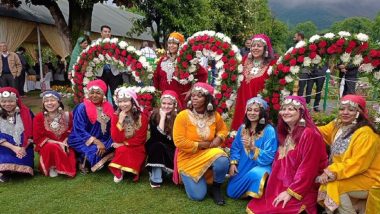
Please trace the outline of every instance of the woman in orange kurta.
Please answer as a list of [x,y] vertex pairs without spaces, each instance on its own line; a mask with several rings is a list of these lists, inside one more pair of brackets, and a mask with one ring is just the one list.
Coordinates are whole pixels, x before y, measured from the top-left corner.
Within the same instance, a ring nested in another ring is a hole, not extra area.
[[76,159],[74,150],[68,146],[67,140],[72,128],[72,114],[63,110],[63,105],[61,101],[61,97],[59,93],[55,91],[45,91],[43,94],[43,107],[44,111],[36,115],[33,121],[33,136],[36,146],[35,150],[40,154],[40,163],[39,167],[41,172],[46,176],[55,177],[59,174],[63,174],[72,177],[76,176]]
[[367,118],[366,101],[361,96],[353,95],[346,95],[340,100],[339,116],[337,120],[332,122],[325,126],[319,127],[326,143],[331,147],[330,164],[317,179],[317,182],[321,183],[318,200],[326,206],[326,212],[331,213],[336,209],[341,213],[356,213],[356,206],[360,211],[360,213],[364,213],[364,206],[359,206],[362,204],[353,202],[366,201],[361,199],[366,199],[371,188],[380,184],[380,137],[374,127]]
[[111,136],[114,142],[112,145],[115,149],[115,155],[110,164],[109,163],[109,168],[114,175],[114,182],[119,183],[123,178],[123,173],[126,172],[134,174],[134,181],[138,181],[140,173],[146,157],[145,144],[147,136],[148,122],[147,117],[143,114],[137,101],[137,95],[131,88],[121,87],[115,90],[114,100],[118,106],[117,112],[112,116],[111,123]]
[[215,203],[219,205],[224,205],[225,203],[221,192],[220,187],[224,181],[229,168],[229,161],[226,154],[222,149],[218,148],[224,140],[228,133],[226,125],[221,117],[215,110],[215,105],[212,86],[205,83],[196,83],[191,91],[191,97],[189,103],[189,108],[179,113],[174,123],[173,134],[174,143],[178,149],[178,155],[177,160],[179,172],[185,187],[186,192],[189,198],[193,200],[203,200],[207,192],[207,186],[205,174],[208,169],[212,167],[213,175],[212,195]]

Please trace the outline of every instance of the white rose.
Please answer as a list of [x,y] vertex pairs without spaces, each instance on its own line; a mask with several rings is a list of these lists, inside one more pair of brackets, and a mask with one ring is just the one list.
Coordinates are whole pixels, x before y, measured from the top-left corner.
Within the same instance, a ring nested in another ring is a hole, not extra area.
[[244,76],[243,75],[239,75],[238,78],[239,83],[240,82],[244,80]]
[[104,38],[102,42],[105,43],[109,43],[110,42],[110,38],[105,38],[105,40]]
[[236,58],[238,62],[241,62],[242,61],[242,57],[240,53],[238,51],[236,54]]
[[188,81],[190,81],[190,82],[194,80],[194,77],[192,74],[190,76],[189,74]]
[[122,61],[118,61],[118,64],[123,67],[124,67],[124,63]]
[[223,120],[227,120],[229,117],[228,113],[223,113],[221,116]]
[[350,58],[350,54],[345,52],[345,53],[340,56],[341,61],[344,63],[345,63],[349,62],[351,57]]
[[309,67],[311,63],[311,59],[309,57],[305,57],[304,60],[303,64],[305,67]]
[[281,64],[283,60],[283,56],[280,56],[276,62],[277,65]]
[[110,43],[116,44],[118,42],[118,38],[116,36],[114,39],[113,37],[110,41]]
[[358,66],[362,63],[363,59],[363,58],[361,54],[356,54],[358,55],[355,55],[352,61],[353,64]]
[[153,74],[149,74],[147,77],[149,78],[147,79],[152,79],[153,78]]
[[93,61],[95,64],[99,64],[100,62],[99,58],[94,58]]
[[197,58],[201,58],[203,55],[201,51],[196,51],[196,56]]
[[102,54],[99,54],[98,57],[100,61],[104,61],[105,58],[104,57]]
[[293,79],[290,75],[286,75],[288,76],[285,76],[285,80],[288,84],[289,83],[293,82]]
[[226,101],[226,105],[229,110],[232,106],[233,106],[234,102],[235,101],[229,99],[227,100]]
[[112,57],[108,55],[108,52],[105,56],[105,58],[109,61],[113,60],[112,59]]
[[85,73],[85,77],[92,77],[94,75],[93,72],[89,71],[86,71]]
[[361,33],[360,33],[356,35],[356,37],[359,41],[363,42],[367,42],[369,38],[368,35]]
[[291,94],[290,93],[290,92],[285,89],[284,89],[280,91],[282,92],[281,93],[283,97],[285,97]]
[[95,45],[100,45],[100,44],[102,40],[103,39],[98,39],[97,41],[96,39]]
[[[311,60],[311,63],[316,64],[317,64],[321,63],[322,59],[319,55],[318,55],[317,54],[315,58]],[[308,57],[307,57],[307,58],[311,59]]]
[[224,62],[220,60],[216,63],[215,67],[218,69],[219,69],[223,68],[224,64]]
[[341,31],[337,34],[342,38],[350,37],[351,35],[349,32],[345,31]]
[[267,73],[270,77],[272,74],[273,68],[271,65],[268,69]]
[[127,49],[128,52],[134,52],[136,49],[132,46],[128,46]]
[[215,58],[216,61],[220,61],[223,56],[224,55],[216,55]]
[[375,79],[380,80],[380,71],[376,71],[378,72],[374,72],[373,75]]
[[143,63],[147,62],[146,57],[144,56],[140,56],[138,60],[139,62],[143,64]]
[[313,35],[309,40],[310,43],[314,43],[314,42],[319,40],[320,38],[320,36],[318,35]]
[[213,59],[215,59],[216,56],[216,52],[213,52],[211,50],[209,56]]
[[192,73],[196,71],[197,69],[197,67],[196,66],[192,64],[189,68],[188,70],[190,74],[191,73]]
[[231,43],[231,39],[227,36],[226,35],[223,39],[223,42]]
[[224,39],[225,35],[222,33],[219,32],[215,34],[215,37],[217,37],[222,40]]
[[365,63],[367,64],[362,64],[359,68],[360,71],[369,73],[370,71],[371,73],[374,68],[371,63]]
[[118,44],[121,49],[125,49],[126,47],[127,45],[128,47],[128,43],[124,41],[120,41],[122,42],[118,42],[120,43]]
[[291,66],[290,68],[290,72],[294,75],[299,73],[300,69],[300,67],[298,66]]
[[92,72],[93,68],[91,66],[87,66],[86,71],[88,72]]
[[204,48],[202,52],[203,56],[208,57],[209,57],[210,53],[210,51]]
[[196,65],[199,64],[200,60],[197,58],[195,58],[189,61],[192,65]]
[[238,73],[242,73],[243,71],[243,66],[244,65],[240,64],[238,66]]
[[240,53],[240,52],[237,46],[236,45],[232,45],[232,50],[236,53],[234,54],[239,53]]
[[179,83],[183,85],[185,85],[189,82],[188,81],[184,79],[181,79],[180,81],[179,79]]
[[135,53],[139,56],[142,54],[140,50],[136,50]]
[[329,32],[331,33],[326,33],[324,36],[324,38],[329,39],[333,39],[335,35],[333,34],[335,33],[333,33]]
[[94,67],[95,67],[95,63],[92,61],[90,61],[89,64],[89,66]]
[[83,80],[83,84],[86,85],[90,82],[90,79],[86,77],[84,77]]

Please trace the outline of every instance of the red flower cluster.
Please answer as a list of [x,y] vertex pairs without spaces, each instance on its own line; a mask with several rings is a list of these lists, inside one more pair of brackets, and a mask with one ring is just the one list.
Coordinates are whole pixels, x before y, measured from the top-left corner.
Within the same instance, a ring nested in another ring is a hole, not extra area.
[[149,116],[151,112],[152,111],[154,106],[153,107],[154,101],[154,96],[152,94],[148,93],[139,93],[137,97],[137,100],[141,108],[142,106],[143,110],[143,114],[144,113]]

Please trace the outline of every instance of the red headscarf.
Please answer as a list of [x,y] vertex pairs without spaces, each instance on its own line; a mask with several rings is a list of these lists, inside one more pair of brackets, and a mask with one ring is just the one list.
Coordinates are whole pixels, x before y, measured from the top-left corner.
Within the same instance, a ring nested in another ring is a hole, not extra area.
[[161,100],[166,97],[170,97],[168,98],[175,100],[177,104],[179,110],[181,110],[183,108],[182,105],[181,101],[179,99],[178,95],[175,91],[171,90],[165,90],[161,96],[160,100],[161,98]]
[[[87,115],[91,123],[91,124],[95,124],[95,123],[97,120],[97,112],[96,105],[90,100],[86,98],[84,99],[84,103]],[[98,79],[99,80],[94,80],[89,82],[87,86],[87,89],[90,90],[95,86],[95,87],[99,87],[103,92],[106,96],[107,92],[107,85],[102,80]],[[113,113],[114,113],[113,107],[108,101],[104,100],[101,107],[102,107],[103,111],[107,116],[111,118]]]
[[256,40],[262,40],[264,41],[266,46],[267,46],[268,56],[271,58],[275,57],[274,56],[274,54],[270,39],[267,35],[263,34],[257,34],[255,35],[251,38],[252,42]]
[[364,116],[367,118],[368,118],[368,110],[366,108],[366,101],[362,96],[349,94],[342,97],[340,102],[349,101],[350,101],[357,104],[358,105],[360,109],[357,109],[362,111]]
[[198,87],[203,88],[201,89],[207,90],[210,95],[213,96],[214,96],[214,88],[210,85],[206,83],[202,82],[198,82],[194,84],[193,89],[193,90],[197,88]]
[[23,123],[24,128],[23,139],[23,147],[27,147],[28,145],[28,140],[32,138],[33,129],[32,128],[32,123],[33,125],[31,113],[29,109],[23,104],[21,100],[18,92],[15,88],[9,87],[3,87],[1,88],[0,89],[0,93],[2,93],[6,91],[9,92],[14,92],[12,93],[16,94],[17,100],[17,106],[19,107],[20,111],[20,116]]

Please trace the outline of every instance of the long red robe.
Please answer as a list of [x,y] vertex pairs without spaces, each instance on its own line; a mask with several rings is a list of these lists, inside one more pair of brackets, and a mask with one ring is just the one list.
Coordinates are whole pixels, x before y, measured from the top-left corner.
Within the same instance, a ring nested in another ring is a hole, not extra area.
[[57,135],[45,127],[44,116],[42,112],[41,112],[35,116],[33,122],[33,134],[34,142],[36,145],[35,149],[40,155],[40,161],[39,169],[45,176],[49,176],[49,169],[54,166],[59,174],[64,174],[73,177],[76,175],[76,161],[74,149],[70,148],[67,153],[61,149],[60,145],[48,141],[51,140],[62,142],[66,139],[71,132],[72,128],[72,122],[73,118],[70,112],[69,117],[64,120],[68,119],[68,128],[61,135]]
[[[305,210],[308,213],[316,214],[317,212],[316,206],[317,200],[317,194],[319,185],[315,182],[315,178],[322,173],[328,162],[325,146],[322,138],[318,131],[311,128],[306,128],[303,133],[298,143],[295,143],[294,149],[289,151],[285,157],[280,158],[280,149],[277,151],[275,159],[273,163],[272,170],[267,185],[264,196],[259,199],[252,199],[249,203],[247,209],[247,213],[264,214],[292,214],[299,213]],[[285,208],[282,208],[283,203],[281,202],[276,208],[272,204],[275,198],[283,191],[287,191],[292,196],[289,202],[286,204]]]
[[[168,58],[163,56],[160,60],[154,73],[153,80],[154,87],[158,90],[162,92],[166,90],[172,90],[176,92],[179,96],[179,98],[182,102],[182,106],[186,106],[185,100],[186,96],[186,92],[188,92],[191,88],[192,86],[193,85],[189,83],[185,85],[180,84],[179,82],[173,79],[172,79],[170,83],[168,81],[166,71],[162,70],[161,64],[164,60],[168,60]],[[203,67],[199,65],[197,72],[197,75],[195,75],[195,80],[196,78],[198,82],[207,82],[208,75],[207,71]]]
[[147,117],[143,114],[141,114],[141,127],[137,130],[135,130],[135,134],[130,138],[126,138],[124,129],[120,129],[117,125],[118,121],[118,115],[114,114],[111,120],[111,136],[114,142],[119,143],[125,144],[115,149],[115,155],[110,164],[109,163],[109,168],[115,176],[120,177],[123,170],[134,174],[138,177],[146,158],[145,143],[147,138],[148,122]]

